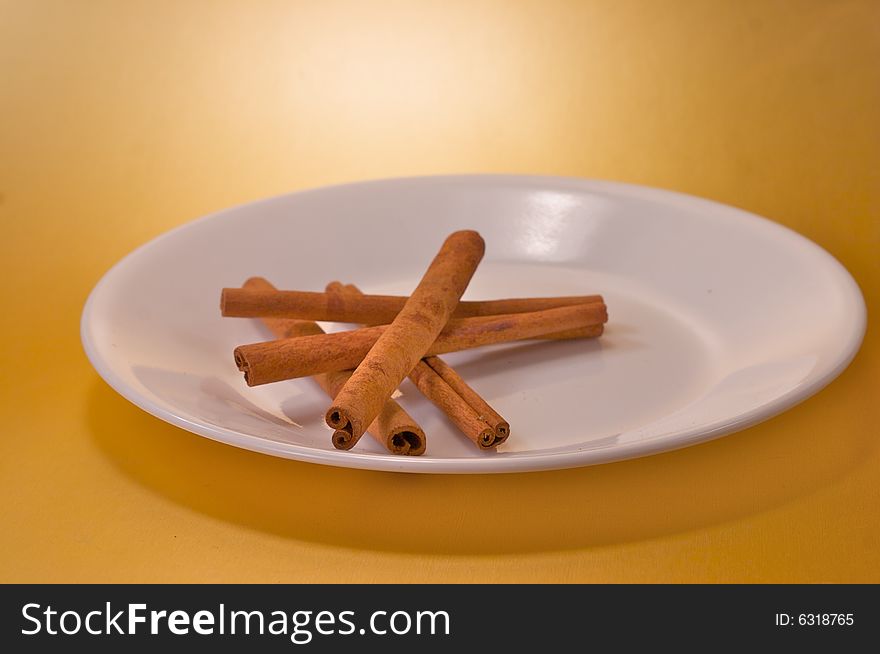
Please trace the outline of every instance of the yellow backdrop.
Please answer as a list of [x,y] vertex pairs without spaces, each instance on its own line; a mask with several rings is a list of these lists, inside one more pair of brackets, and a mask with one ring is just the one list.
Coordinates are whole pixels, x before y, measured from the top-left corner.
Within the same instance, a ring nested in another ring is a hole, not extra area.
[[880,337],[874,324],[855,363],[829,388],[792,411],[744,432],[682,451],[599,467],[509,476],[413,476],[327,468],[242,451],[178,430],[140,411],[110,390],[91,369],[79,346],[78,321],[88,290],[115,261],[150,238],[207,212],[270,195],[332,183],[400,175],[471,172],[545,173],[621,180],[675,189],[743,207],[796,229],[837,256],[857,278],[873,311],[880,307],[880,3],[868,1],[466,1],[152,2],[4,0],[0,3],[0,180],[3,363],[0,454],[0,581],[865,581],[880,582]]

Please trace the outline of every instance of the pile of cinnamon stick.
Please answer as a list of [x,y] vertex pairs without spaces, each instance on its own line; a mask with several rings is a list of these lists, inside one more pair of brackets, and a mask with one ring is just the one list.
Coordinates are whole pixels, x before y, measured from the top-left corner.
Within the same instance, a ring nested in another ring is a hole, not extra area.
[[[495,448],[510,437],[510,425],[438,355],[492,344],[532,338],[557,339],[594,338],[602,334],[608,311],[600,295],[472,301],[459,301],[484,254],[485,244],[478,232],[466,230],[449,235],[410,297],[364,295],[355,286],[331,282],[323,293],[276,290],[266,279],[256,277],[247,280],[242,288],[223,288],[220,307],[223,316],[260,318],[277,340],[239,346],[234,351],[234,360],[249,386],[308,376],[312,376],[333,401],[324,418],[333,431],[332,442],[337,449],[350,450],[367,431],[393,454],[420,455],[426,450],[425,433],[393,398],[394,391],[407,376],[421,393],[442,410],[468,439],[484,450]],[[360,324],[365,326],[342,332],[325,333],[315,320]]]

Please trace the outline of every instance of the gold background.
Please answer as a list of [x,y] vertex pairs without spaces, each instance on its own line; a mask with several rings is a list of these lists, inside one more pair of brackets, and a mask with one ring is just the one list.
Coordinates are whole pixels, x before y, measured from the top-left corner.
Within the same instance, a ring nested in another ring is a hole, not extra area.
[[826,390],[795,409],[745,432],[681,451],[593,468],[509,476],[412,476],[329,468],[252,454],[184,432],[143,413],[110,390],[90,367],[79,345],[78,322],[86,294],[108,268],[135,247],[178,224],[227,206],[301,188],[385,176],[471,172],[541,173],[613,179],[675,189],[746,208],[796,229],[837,256],[859,281],[871,311],[880,306],[880,3],[867,1],[643,1],[247,2],[0,2],[0,193],[3,361],[0,456],[0,581],[880,581],[880,353],[874,324],[852,366]]

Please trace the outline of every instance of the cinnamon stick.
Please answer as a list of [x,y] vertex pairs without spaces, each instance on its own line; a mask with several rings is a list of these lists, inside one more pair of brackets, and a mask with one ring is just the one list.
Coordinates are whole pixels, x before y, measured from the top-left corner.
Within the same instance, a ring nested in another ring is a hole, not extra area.
[[[227,317],[281,317],[311,320],[355,323],[367,325],[387,324],[392,322],[405,305],[407,298],[403,296],[357,294],[346,297],[335,296],[331,293],[287,290],[282,291],[244,288],[223,288],[221,294],[221,314]],[[481,301],[460,301],[452,314],[453,318],[475,317],[537,311],[564,306],[569,306],[604,301],[601,295],[518,298]]]
[[[391,323],[408,298],[402,296],[368,295],[360,293],[349,297],[332,297],[331,292],[285,291],[266,291],[262,289],[246,289],[224,288],[221,293],[221,314],[227,317],[283,317],[374,325]],[[592,303],[605,303],[601,295],[526,298],[482,301],[461,301],[453,314],[453,318],[474,317],[537,311],[550,308]],[[598,335],[592,326],[583,329],[544,334],[534,337],[549,340],[565,340],[577,338],[592,338]]]
[[[600,303],[604,306],[604,300],[601,295],[589,295],[587,296],[573,296],[549,298],[532,298],[489,301],[464,302],[464,304],[472,304],[477,308],[467,309],[462,313],[484,313],[484,315],[500,315],[490,313],[493,309],[504,307],[511,309],[510,313],[517,313],[561,306],[570,306],[581,303],[573,301],[583,299],[585,303]],[[539,335],[535,339],[548,340],[567,340],[581,338],[594,338],[602,334],[601,326],[597,335],[595,325],[589,327]],[[338,281],[334,281],[327,284],[324,292],[328,294],[354,289],[353,297],[359,296],[364,297],[363,293],[353,285],[349,284],[345,285]],[[346,300],[328,298],[328,302],[337,304]],[[362,323],[367,326],[383,323],[378,322],[372,323]],[[535,309],[528,309],[532,305]],[[455,317],[458,311],[452,315]]]
[[[244,374],[247,384],[251,386],[338,370],[349,370],[358,365],[389,326],[381,325],[340,332],[296,337],[239,346],[234,351],[236,365]],[[545,334],[574,329],[588,338],[601,335],[607,314],[604,304],[585,304],[533,312],[452,320],[422,355],[429,356],[511,341],[535,338]]]
[[477,445],[481,449],[485,450],[492,449],[499,444],[495,429],[489,423],[482,419],[470,405],[422,359],[409,374],[409,378],[424,396],[442,410],[458,429]]
[[359,439],[368,425],[375,419],[387,399],[430,348],[448,322],[484,253],[485,243],[476,231],[458,231],[449,236],[429,266],[418,285],[389,326],[384,330],[340,391],[325,416],[327,424],[334,429],[333,444],[339,449],[350,449]]
[[424,363],[460,397],[472,408],[478,417],[492,427],[495,437],[489,444],[492,448],[506,441],[510,434],[510,424],[499,414],[448,364],[437,356],[424,358]]
[[[394,454],[407,455],[422,455],[426,448],[426,440],[424,432],[413,418],[393,399],[388,399],[379,414],[369,426],[366,431],[389,451]],[[271,332],[280,338],[322,334],[323,330],[313,321],[298,320],[279,318],[263,318],[262,321]],[[351,375],[351,371],[334,371],[313,376],[317,383],[331,398],[335,397]],[[257,277],[246,280],[244,287],[248,289],[269,290],[275,288],[267,280]]]
[[[443,411],[458,429],[480,448],[486,450],[494,448],[506,441],[509,435],[509,424],[472,388],[458,375],[453,368],[435,356],[421,360],[409,375],[409,379],[425,397]],[[339,282],[330,282],[325,289],[328,294],[359,295],[360,291],[356,286],[349,284],[344,286]]]

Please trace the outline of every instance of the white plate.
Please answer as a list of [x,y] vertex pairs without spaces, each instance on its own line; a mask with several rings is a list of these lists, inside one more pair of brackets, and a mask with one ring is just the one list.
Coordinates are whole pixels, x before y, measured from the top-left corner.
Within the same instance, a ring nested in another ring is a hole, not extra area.
[[[645,455],[706,441],[767,419],[817,392],[843,370],[858,350],[865,328],[865,307],[859,288],[845,269],[822,248],[782,226],[737,209],[680,194],[617,183],[546,177],[464,176],[389,180],[324,188],[265,200],[214,214],[165,234],[128,255],[105,275],[90,295],[81,320],[85,351],[100,375],[123,396],[155,416],[203,436],[251,450],[318,463],[393,471],[461,473],[522,471],[580,466]],[[391,456],[367,435],[349,452],[334,450],[323,417],[329,402],[311,379],[299,379],[248,389],[232,360],[233,346],[270,338],[257,320],[220,318],[219,290],[260,274],[282,288],[320,290],[332,279],[355,283],[367,292],[409,293],[448,232],[463,228],[479,229],[487,244],[486,255],[464,298],[477,298],[602,293],[611,315],[604,337],[592,342],[528,342],[447,355],[447,359],[512,424],[511,439],[496,453],[481,453],[405,381],[400,401],[428,433],[428,451],[421,457]]]

